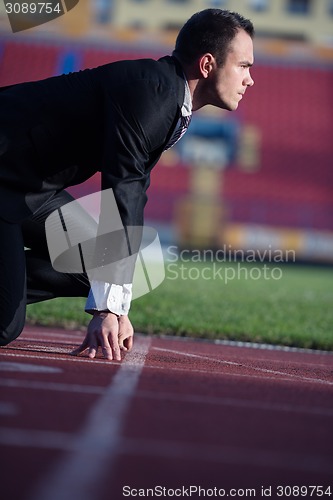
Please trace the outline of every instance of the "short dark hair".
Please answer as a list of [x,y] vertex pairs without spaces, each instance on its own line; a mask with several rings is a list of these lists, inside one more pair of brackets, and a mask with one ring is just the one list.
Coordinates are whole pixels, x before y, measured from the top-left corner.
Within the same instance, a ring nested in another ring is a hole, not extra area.
[[184,24],[177,37],[173,55],[179,58],[183,62],[191,64],[202,55],[209,52],[215,57],[218,65],[223,66],[230,48],[230,44],[239,30],[243,30],[247,32],[252,39],[254,35],[254,28],[252,22],[236,12],[218,9],[206,9],[196,13]]

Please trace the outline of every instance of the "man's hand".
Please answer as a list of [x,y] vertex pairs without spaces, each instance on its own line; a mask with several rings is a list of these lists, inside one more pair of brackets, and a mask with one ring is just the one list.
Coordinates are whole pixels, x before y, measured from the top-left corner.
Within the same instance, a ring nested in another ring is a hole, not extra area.
[[[73,355],[77,355],[89,348],[88,355],[91,359],[95,358],[99,346],[101,346],[104,357],[109,360],[121,360],[120,345],[123,347],[126,340],[126,347],[131,341],[126,339],[132,339],[133,334],[128,336],[128,324],[131,325],[127,317],[128,323],[124,322],[127,327],[122,325],[122,329],[123,333],[121,342],[117,339],[120,331],[120,323],[116,314],[108,312],[100,312],[96,311],[88,326],[86,337],[80,347],[74,350],[71,354]],[[125,334],[126,329],[127,333]]]
[[132,348],[133,344],[133,340],[134,330],[132,325],[128,317],[129,316],[120,316],[118,320],[119,326],[119,331],[118,335],[119,345],[120,349],[124,351],[130,351]]

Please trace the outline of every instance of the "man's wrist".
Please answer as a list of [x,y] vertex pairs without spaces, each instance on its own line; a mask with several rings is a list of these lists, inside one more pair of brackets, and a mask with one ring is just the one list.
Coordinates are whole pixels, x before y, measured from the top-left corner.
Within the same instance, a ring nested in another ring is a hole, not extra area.
[[130,306],[132,284],[117,285],[104,282],[92,281],[91,286],[85,307],[85,311],[92,314],[96,311],[109,311],[113,312],[119,316],[128,313]]
[[93,316],[97,316],[103,318],[107,317],[109,315],[113,315],[119,318],[119,315],[111,311],[107,310],[103,310],[99,311],[95,310],[94,312],[93,310]]

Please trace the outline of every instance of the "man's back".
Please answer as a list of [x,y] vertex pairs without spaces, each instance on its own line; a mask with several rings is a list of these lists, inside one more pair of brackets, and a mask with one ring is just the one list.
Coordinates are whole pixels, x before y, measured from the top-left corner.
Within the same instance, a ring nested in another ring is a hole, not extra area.
[[[165,137],[175,123],[183,97],[183,77],[173,58],[167,57],[157,61],[148,59],[132,61],[120,61],[95,68],[33,82],[15,85],[0,92],[0,128],[3,146],[0,173],[2,187],[10,184],[12,192],[16,176],[18,185],[22,179],[22,160],[24,164],[24,170],[31,173],[29,192],[45,191],[45,179],[53,191],[81,182],[99,170],[107,172],[123,169],[133,170],[132,162],[135,157],[142,157],[140,169],[148,171],[161,153]],[[19,150],[26,150],[21,159],[12,161]],[[13,165],[10,171],[4,165],[7,159]]]

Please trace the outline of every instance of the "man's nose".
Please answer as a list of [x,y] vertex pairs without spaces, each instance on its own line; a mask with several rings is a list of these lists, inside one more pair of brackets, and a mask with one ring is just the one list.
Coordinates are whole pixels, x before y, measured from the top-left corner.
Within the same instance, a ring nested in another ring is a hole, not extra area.
[[255,82],[254,81],[251,76],[251,75],[249,70],[247,78],[245,84],[246,82],[246,85],[250,87],[254,85]]

